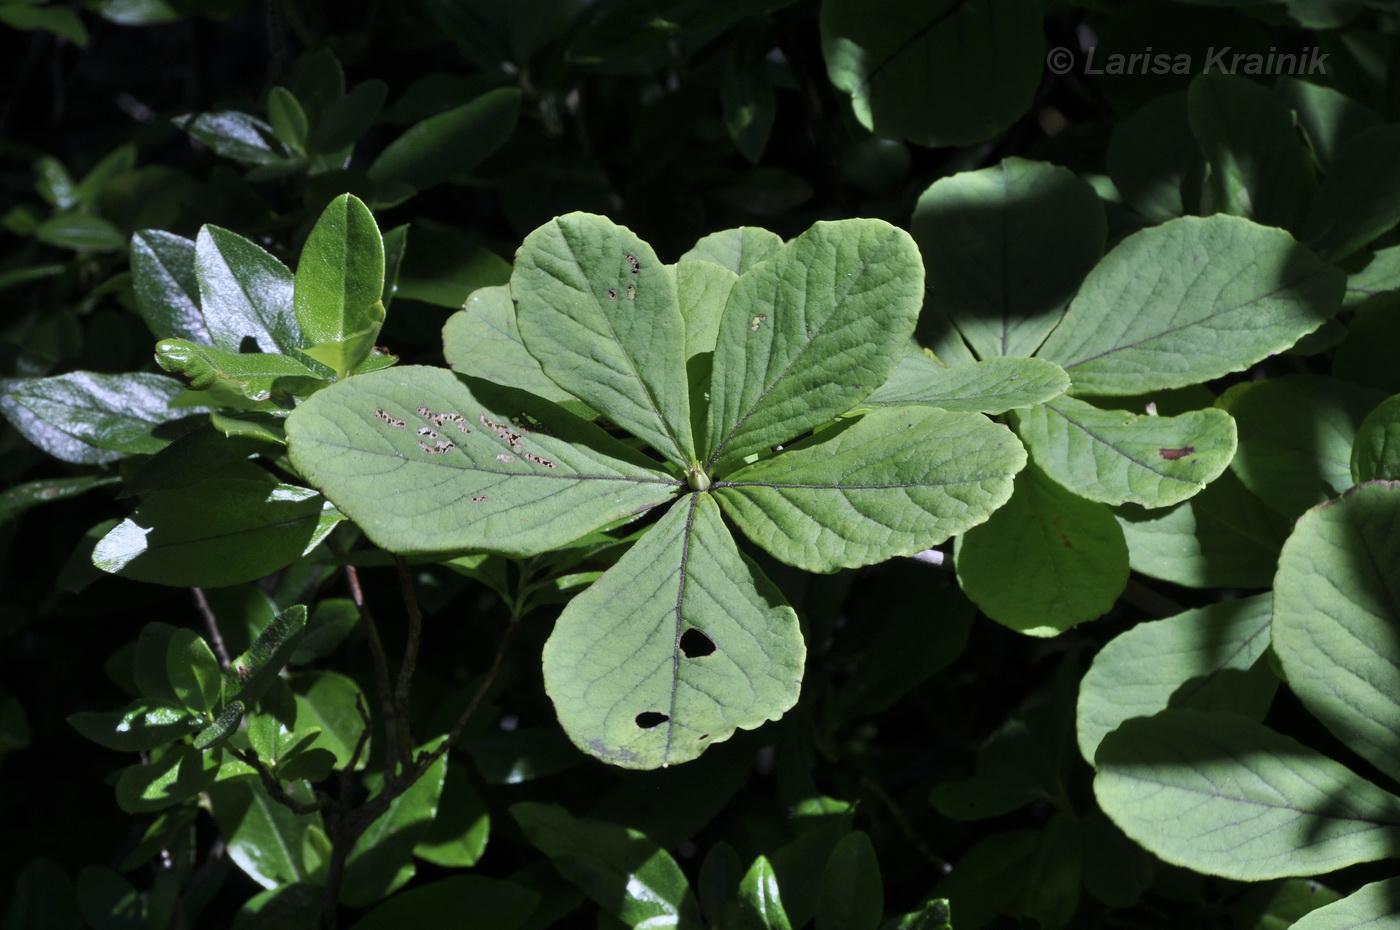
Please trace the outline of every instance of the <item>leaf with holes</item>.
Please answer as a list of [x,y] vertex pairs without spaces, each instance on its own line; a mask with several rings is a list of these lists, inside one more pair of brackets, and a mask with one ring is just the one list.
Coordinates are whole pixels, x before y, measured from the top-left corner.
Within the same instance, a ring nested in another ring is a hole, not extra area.
[[627,768],[654,768],[694,759],[710,745],[730,737],[736,728],[752,728],[782,715],[797,699],[806,651],[794,611],[757,566],[739,552],[711,495],[695,492],[678,504],[601,578],[571,602],[559,618],[544,650],[545,685],[567,733],[582,750]]

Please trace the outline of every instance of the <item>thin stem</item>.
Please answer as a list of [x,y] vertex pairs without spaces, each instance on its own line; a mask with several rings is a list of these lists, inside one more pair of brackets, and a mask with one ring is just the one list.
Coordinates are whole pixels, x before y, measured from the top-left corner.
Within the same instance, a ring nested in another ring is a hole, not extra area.
[[868,775],[863,774],[859,777],[861,784],[879,799],[891,814],[902,832],[928,863],[942,874],[951,872],[951,865],[941,857],[932,852],[915,831],[897,802],[881,785]]
[[491,665],[485,677],[479,685],[468,704],[455,723],[446,740],[433,752],[419,755],[416,768],[420,775],[458,742],[467,724],[494,683],[503,664],[504,658],[518,628],[523,612],[513,605],[507,627],[499,643]]
[[219,628],[216,616],[201,587],[192,587],[192,591],[198,609],[203,617],[213,650],[223,670],[228,671],[231,660]]
[[260,778],[268,794],[276,801],[297,814],[308,814],[324,809],[330,804],[331,798],[317,791],[316,800],[310,804],[303,803],[288,795],[281,784],[253,750],[245,751],[225,744],[226,749],[238,759],[253,768]]
[[407,723],[409,719],[409,699],[412,680],[416,666],[416,657],[420,649],[422,629],[422,616],[409,566],[401,556],[395,556],[402,594],[409,622],[407,639],[393,697],[400,725],[398,729],[398,749],[405,768],[413,756],[411,737]]
[[[398,746],[398,714],[392,698],[387,656],[372,613],[366,602],[356,567],[352,565],[345,565],[345,574],[352,598],[366,631],[375,668],[376,684],[385,718],[384,724],[388,747]],[[385,750],[384,776],[386,785],[393,774],[397,757],[395,752]]]

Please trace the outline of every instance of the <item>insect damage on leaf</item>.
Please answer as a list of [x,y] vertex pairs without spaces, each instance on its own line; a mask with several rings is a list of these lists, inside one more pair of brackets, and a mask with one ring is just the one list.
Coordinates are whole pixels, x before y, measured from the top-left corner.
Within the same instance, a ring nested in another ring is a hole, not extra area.
[[752,318],[751,323],[749,328],[751,332],[757,332],[760,328],[762,323],[766,321],[768,318],[766,314],[758,314]]
[[606,292],[608,297],[610,301],[615,301],[617,298],[617,290],[614,288],[608,288]]
[[636,294],[636,289],[635,285],[629,284],[626,289],[626,299],[634,302]]
[[632,276],[640,274],[641,267],[640,263],[636,256],[630,252],[625,255],[625,259],[630,266]]
[[400,429],[406,429],[406,424],[405,420],[394,417],[381,407],[375,409],[375,417],[382,420],[393,428]]
[[1159,455],[1164,459],[1174,461],[1195,453],[1194,446],[1184,446],[1179,448],[1159,448]]

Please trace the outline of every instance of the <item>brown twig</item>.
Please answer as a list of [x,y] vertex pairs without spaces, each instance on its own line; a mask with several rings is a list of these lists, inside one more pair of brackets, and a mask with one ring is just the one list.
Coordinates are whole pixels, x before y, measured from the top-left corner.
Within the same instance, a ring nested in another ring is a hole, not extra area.
[[204,620],[211,644],[223,670],[228,671],[231,660],[224,642],[218,625],[217,618],[201,587],[191,588],[197,606]]
[[413,757],[411,736],[408,725],[409,715],[409,699],[412,680],[416,666],[416,657],[420,649],[422,629],[422,616],[408,563],[400,556],[395,556],[401,590],[408,618],[408,634],[393,698],[400,725],[397,732],[400,757],[406,769],[409,760]]
[[[388,747],[397,747],[399,726],[397,708],[393,701],[387,658],[373,615],[365,599],[356,568],[352,565],[345,565],[345,573],[352,599],[356,606],[362,623],[366,631],[375,668],[376,684],[385,717],[384,724]],[[387,786],[394,773],[394,768],[398,759],[396,753],[385,750],[384,777]]]

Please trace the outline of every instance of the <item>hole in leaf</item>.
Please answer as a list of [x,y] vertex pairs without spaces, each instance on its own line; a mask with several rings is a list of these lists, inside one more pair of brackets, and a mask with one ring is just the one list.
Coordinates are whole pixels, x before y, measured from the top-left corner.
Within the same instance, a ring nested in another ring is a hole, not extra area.
[[711,655],[717,647],[711,638],[697,628],[690,628],[684,632],[680,639],[680,649],[686,658],[695,658]]
[[636,716],[635,721],[638,727],[644,729],[651,729],[660,724],[669,720],[669,716],[658,712],[643,712]]

